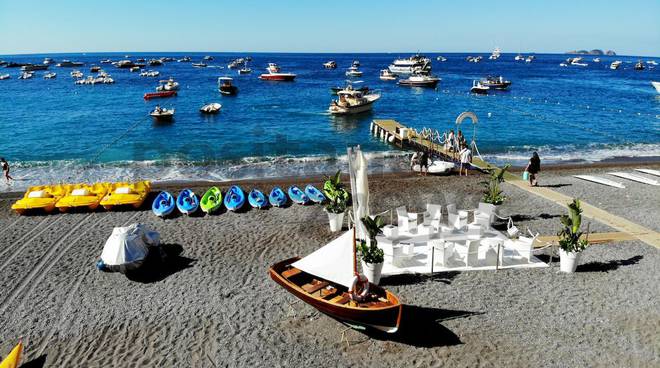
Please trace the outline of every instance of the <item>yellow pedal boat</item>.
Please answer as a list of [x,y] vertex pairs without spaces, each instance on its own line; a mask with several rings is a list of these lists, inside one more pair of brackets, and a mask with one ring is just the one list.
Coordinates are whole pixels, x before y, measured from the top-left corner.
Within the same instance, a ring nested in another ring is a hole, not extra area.
[[107,194],[109,185],[105,183],[97,183],[93,185],[79,184],[71,185],[67,194],[56,203],[56,207],[62,212],[66,212],[71,208],[86,207],[91,210],[95,210],[105,195]]
[[143,203],[150,192],[151,187],[149,181],[140,181],[142,182],[130,183],[125,182],[117,183],[112,183],[108,188],[107,194],[103,197],[100,203],[105,209],[109,210],[116,206],[131,205],[135,208],[139,208]]
[[5,358],[0,364],[0,368],[15,368],[19,367],[19,362],[20,364],[21,357],[23,350],[23,345],[22,341],[20,341]]
[[29,187],[24,196],[24,197],[12,205],[12,209],[16,211],[20,216],[29,210],[33,210],[42,209],[47,212],[51,212],[55,207],[56,203],[69,192],[69,185],[47,185],[45,186],[37,186]]

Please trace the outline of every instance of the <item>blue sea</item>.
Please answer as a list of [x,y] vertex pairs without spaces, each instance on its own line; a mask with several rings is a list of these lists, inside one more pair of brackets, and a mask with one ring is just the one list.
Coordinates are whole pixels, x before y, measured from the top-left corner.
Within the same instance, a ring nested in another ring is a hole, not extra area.
[[[587,67],[558,65],[570,55],[537,54],[534,63],[514,61],[515,54],[503,54],[498,61],[488,60],[488,54],[442,54],[448,61],[437,62],[435,53],[425,54],[433,59],[433,73],[443,79],[437,89],[406,88],[378,79],[379,72],[397,58],[411,54],[131,53],[129,59],[191,56],[196,63],[206,54],[214,57],[207,68],[193,68],[191,63],[170,62],[149,69],[161,71],[158,78],[148,78],[98,61],[108,58],[114,61],[126,58],[123,54],[64,54],[0,56],[5,61],[41,63],[44,57],[85,62],[80,69],[88,76],[90,65],[100,65],[117,83],[110,85],[74,85],[71,68],[49,67],[58,74],[56,79],[43,80],[44,71],[35,72],[34,79],[18,80],[19,68],[0,68],[0,74],[11,73],[9,80],[0,80],[0,155],[8,159],[17,180],[13,188],[41,183],[126,179],[177,180],[219,180],[329,173],[345,164],[346,146],[358,144],[370,154],[373,172],[396,170],[406,166],[406,153],[371,136],[369,126],[373,119],[391,118],[418,129],[426,127],[443,131],[455,127],[455,119],[463,110],[477,113],[476,142],[485,160],[523,164],[535,149],[545,163],[594,162],[621,157],[660,157],[660,97],[649,82],[660,79],[660,69],[648,64],[644,72],[632,69],[637,59],[660,61],[660,57],[602,56],[600,64],[592,61],[593,56],[584,56]],[[345,71],[353,60],[360,60],[364,84],[383,93],[372,112],[348,118],[333,117],[325,112],[333,97],[329,87],[345,85]],[[473,80],[490,75],[502,75],[513,83],[509,91],[480,96],[468,94]],[[174,78],[182,85],[177,97],[145,101],[142,94],[155,91],[159,79]],[[278,63],[284,71],[298,74],[294,83],[268,82],[257,79],[269,62]],[[156,104],[177,110],[172,124],[156,124],[147,114]],[[241,56],[252,56],[252,74],[242,76],[227,68],[228,61]],[[239,89],[238,96],[221,96],[217,90],[217,77],[230,75]],[[200,114],[199,107],[208,102],[221,102],[223,111],[213,117]],[[336,60],[338,69],[324,70],[322,62]],[[609,70],[609,64],[616,59],[625,62],[619,70]],[[469,63],[464,60],[469,55],[485,57],[481,63]],[[467,120],[463,128],[468,140],[473,136],[473,128]]]

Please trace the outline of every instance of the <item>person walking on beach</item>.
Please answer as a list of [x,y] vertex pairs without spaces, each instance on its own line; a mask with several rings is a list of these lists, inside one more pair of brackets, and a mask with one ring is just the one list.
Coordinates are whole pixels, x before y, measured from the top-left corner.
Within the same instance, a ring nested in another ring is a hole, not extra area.
[[528,172],[528,177],[530,186],[538,186],[537,179],[538,181],[538,174],[540,171],[540,158],[537,152],[533,152],[533,154],[529,161],[529,162],[525,170]]
[[14,180],[13,179],[10,175],[10,167],[8,163],[3,156],[1,159],[0,157],[0,164],[2,167],[3,173],[7,183],[9,183],[10,180]]
[[468,176],[468,169],[472,160],[472,153],[470,149],[464,144],[459,154],[460,159],[459,176],[461,176],[463,172],[464,169],[465,171],[465,176]]
[[428,151],[424,150],[421,154],[420,161],[420,171],[419,175],[422,176],[427,176],[428,172],[428,170],[429,156]]

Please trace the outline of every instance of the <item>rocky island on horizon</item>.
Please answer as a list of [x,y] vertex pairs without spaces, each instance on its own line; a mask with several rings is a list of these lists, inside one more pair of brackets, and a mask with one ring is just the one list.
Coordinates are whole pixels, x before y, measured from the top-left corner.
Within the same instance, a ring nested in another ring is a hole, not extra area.
[[590,55],[601,55],[614,56],[617,54],[612,50],[608,50],[604,52],[602,50],[598,49],[594,49],[590,51],[586,50],[575,50],[566,52],[566,54],[571,54]]

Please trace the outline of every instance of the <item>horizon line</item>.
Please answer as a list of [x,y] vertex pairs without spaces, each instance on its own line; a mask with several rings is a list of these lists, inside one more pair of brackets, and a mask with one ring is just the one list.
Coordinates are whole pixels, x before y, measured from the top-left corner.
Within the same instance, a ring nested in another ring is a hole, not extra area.
[[[2,57],[6,56],[17,57],[15,56],[52,55],[83,54],[119,54],[142,53],[150,53],[155,54],[159,53],[182,54],[188,53],[231,54],[247,54],[251,53],[258,54],[326,54],[330,55],[347,54],[421,54],[425,53],[432,54],[467,54],[471,53],[480,54],[489,54],[493,51],[453,51],[449,52],[435,51],[379,51],[357,52],[341,51],[343,52],[319,51],[210,51],[206,50],[202,51],[164,51],[159,51],[69,51],[17,53],[0,54]],[[534,54],[557,55],[580,55],[603,56],[640,57],[660,57],[651,55],[626,55],[624,54],[606,55],[605,52],[613,50],[605,50],[602,55],[592,54],[579,54],[568,52],[535,52],[531,51],[519,52],[501,52],[501,54]],[[580,50],[569,50],[572,51],[582,51]]]

